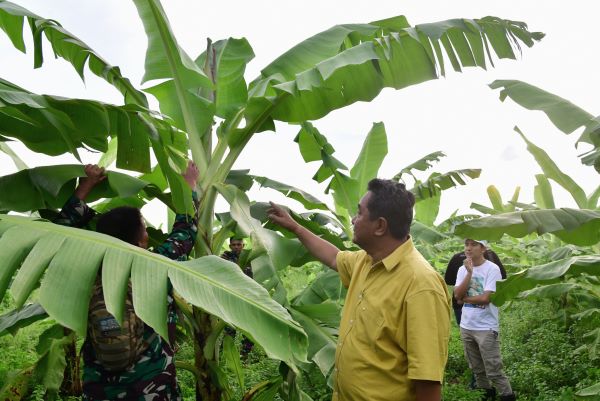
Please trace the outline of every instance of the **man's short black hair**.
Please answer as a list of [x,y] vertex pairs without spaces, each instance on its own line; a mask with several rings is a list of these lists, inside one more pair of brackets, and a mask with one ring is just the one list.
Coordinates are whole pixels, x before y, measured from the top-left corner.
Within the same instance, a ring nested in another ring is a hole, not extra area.
[[406,189],[404,184],[390,180],[381,179],[375,178],[368,183],[368,190],[371,194],[367,207],[369,211],[370,219],[373,220],[382,217],[386,219],[391,235],[397,239],[403,239],[409,234],[413,216],[413,208],[415,201],[414,195]]
[[134,207],[122,206],[113,209],[101,215],[98,220],[95,231],[115,237],[131,244],[137,246],[142,237],[142,216],[140,210]]
[[234,241],[242,241],[243,243],[243,237],[237,236],[231,236],[229,239],[229,243],[233,242]]

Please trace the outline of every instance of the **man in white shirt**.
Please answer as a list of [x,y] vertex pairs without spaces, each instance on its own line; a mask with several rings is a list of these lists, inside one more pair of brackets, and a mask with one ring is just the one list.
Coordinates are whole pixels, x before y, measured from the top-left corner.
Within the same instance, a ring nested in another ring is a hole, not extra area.
[[496,291],[496,282],[502,279],[500,270],[498,266],[484,258],[487,242],[482,240],[465,239],[465,251],[466,259],[463,266],[458,271],[454,294],[457,300],[463,303],[462,317],[460,327],[465,354],[476,378],[477,387],[486,391],[486,399],[491,400],[495,399],[496,388],[500,394],[500,401],[512,401],[516,399],[508,379],[504,373],[500,352],[498,308],[490,302],[490,295]]

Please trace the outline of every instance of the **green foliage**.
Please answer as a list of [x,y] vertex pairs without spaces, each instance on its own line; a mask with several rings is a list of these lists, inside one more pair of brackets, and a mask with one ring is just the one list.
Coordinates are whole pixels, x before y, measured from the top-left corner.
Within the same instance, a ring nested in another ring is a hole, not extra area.
[[560,400],[577,390],[600,379],[600,371],[597,367],[597,363],[584,354],[576,353],[577,345],[581,343],[581,328],[576,324],[567,328],[554,318],[559,310],[556,304],[547,300],[538,302],[534,301],[526,301],[515,304],[501,312],[502,320],[502,341],[505,370],[510,379],[514,389],[518,392],[520,399],[542,401]]

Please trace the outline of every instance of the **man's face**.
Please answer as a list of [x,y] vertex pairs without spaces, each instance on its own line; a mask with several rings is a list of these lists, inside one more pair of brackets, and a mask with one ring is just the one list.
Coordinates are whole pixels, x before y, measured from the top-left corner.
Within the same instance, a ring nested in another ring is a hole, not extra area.
[[229,245],[232,252],[235,254],[239,255],[243,249],[244,248],[244,244],[242,240],[231,240]]
[[369,211],[367,206],[370,198],[372,196],[371,192],[367,192],[361,199],[358,205],[357,214],[352,218],[353,230],[353,242],[363,248],[369,243],[373,237],[373,233],[375,229],[376,220],[371,221]]
[[477,260],[484,257],[484,253],[486,249],[486,247],[475,241],[470,239],[466,239],[464,244],[465,246],[465,255],[469,258]]

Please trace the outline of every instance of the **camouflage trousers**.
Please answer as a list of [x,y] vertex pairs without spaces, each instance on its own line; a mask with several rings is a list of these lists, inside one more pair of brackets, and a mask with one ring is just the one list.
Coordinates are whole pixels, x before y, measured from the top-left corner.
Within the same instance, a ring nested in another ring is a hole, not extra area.
[[83,400],[90,401],[111,401],[116,400],[139,401],[180,401],[181,397],[176,380],[176,374],[172,348],[161,339],[157,337],[136,363],[124,371],[116,374],[103,370],[101,366],[95,363],[85,363],[83,377]]

